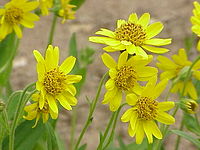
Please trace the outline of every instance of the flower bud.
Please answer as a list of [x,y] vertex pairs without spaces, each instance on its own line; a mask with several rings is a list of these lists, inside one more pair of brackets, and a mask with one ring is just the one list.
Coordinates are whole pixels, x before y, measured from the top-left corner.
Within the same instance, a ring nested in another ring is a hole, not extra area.
[[198,108],[198,104],[195,100],[191,99],[181,99],[180,104],[180,108],[184,111],[190,114],[193,114],[197,112]]

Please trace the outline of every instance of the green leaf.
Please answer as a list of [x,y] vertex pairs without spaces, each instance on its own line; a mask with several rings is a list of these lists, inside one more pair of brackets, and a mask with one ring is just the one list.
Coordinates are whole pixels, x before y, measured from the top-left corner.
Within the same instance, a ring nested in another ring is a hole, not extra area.
[[196,135],[200,136],[200,128],[195,119],[192,115],[188,114],[185,113],[184,116],[184,124],[188,130],[196,134]]
[[186,139],[195,145],[199,148],[200,148],[200,141],[196,138],[189,134],[183,131],[176,130],[172,130],[170,131]]
[[[34,147],[39,138],[45,133],[45,129],[43,124],[40,121],[35,128],[32,128],[33,124],[34,124],[35,120],[32,121],[25,121],[18,126],[16,130],[15,137],[15,142],[14,149],[17,150],[22,150],[27,149],[32,150]],[[6,138],[3,143],[3,150],[8,150],[8,138]]]
[[185,45],[185,49],[189,52],[193,46],[194,40],[194,38],[195,40],[194,35],[189,35],[191,36],[185,37],[184,41]]
[[118,142],[121,150],[127,150],[127,148],[123,141],[121,137],[119,135],[118,140]]
[[86,150],[87,146],[87,144],[83,144],[82,146],[77,149],[79,150]]
[[70,4],[75,5],[77,5],[75,6],[77,7],[72,10],[76,10],[80,8],[81,6],[85,1],[86,0],[71,0],[70,3]]
[[76,37],[76,33],[73,33],[70,39],[69,46],[69,55],[72,56],[77,57],[78,56],[77,47]]
[[13,33],[11,34],[9,34],[4,40],[0,42],[0,59],[1,57],[0,66],[0,86],[5,86],[7,84],[10,74],[10,73],[12,66],[12,61],[14,57],[16,52],[15,51],[15,34]]

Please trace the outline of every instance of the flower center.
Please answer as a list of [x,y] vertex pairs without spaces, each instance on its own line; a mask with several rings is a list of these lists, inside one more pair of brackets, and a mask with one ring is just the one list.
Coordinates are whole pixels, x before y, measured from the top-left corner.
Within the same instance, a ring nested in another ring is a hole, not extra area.
[[141,97],[137,103],[136,105],[137,109],[138,116],[140,119],[147,120],[151,120],[155,119],[156,115],[157,117],[158,102],[148,97]]
[[130,42],[136,46],[138,46],[142,45],[145,40],[146,36],[146,34],[144,30],[141,25],[136,24],[132,23],[127,23],[123,25],[121,25],[121,27],[116,29],[115,31],[116,35],[116,39],[122,41],[126,41]]
[[115,79],[115,84],[119,89],[124,90],[128,90],[133,87],[136,81],[136,73],[132,66],[122,66],[118,71],[117,73],[117,77]]
[[43,84],[47,93],[54,95],[61,93],[64,89],[64,83],[65,85],[64,81],[66,80],[66,75],[64,75],[64,73],[59,71],[59,68],[56,68],[48,72],[46,72]]
[[10,24],[12,25],[19,24],[20,20],[21,21],[23,17],[23,10],[19,8],[13,7],[8,9],[7,9],[5,13],[5,21]]

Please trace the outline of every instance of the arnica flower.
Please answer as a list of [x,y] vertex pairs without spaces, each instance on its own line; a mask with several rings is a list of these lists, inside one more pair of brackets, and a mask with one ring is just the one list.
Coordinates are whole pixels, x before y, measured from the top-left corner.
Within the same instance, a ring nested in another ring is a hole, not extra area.
[[49,9],[53,7],[53,0],[39,0],[39,8],[41,9],[42,15],[46,16],[47,15],[49,14]]
[[103,37],[97,36],[93,36],[89,38],[89,41],[108,45],[108,46],[103,48],[105,51],[109,52],[113,52],[117,51],[126,50],[129,54],[133,54],[140,55],[146,58],[148,57],[144,49],[151,52],[156,53],[164,53],[170,51],[168,50],[169,49],[153,47],[156,46],[162,46],[167,45],[171,43],[171,39],[168,39],[152,38],[161,32],[163,28],[163,24],[159,22],[154,23],[150,25],[148,25],[150,20],[150,15],[149,13],[145,13],[138,19],[137,15],[138,14],[134,13],[129,16],[129,17],[128,21],[122,20],[118,20],[117,23],[117,28],[113,31],[107,29],[101,28],[101,30],[96,32],[95,34],[105,36]]
[[[192,63],[192,62],[188,60],[187,55],[184,49],[180,49],[178,53],[178,55],[173,55],[171,60],[166,57],[162,56],[158,56],[158,58],[157,58],[159,62],[157,63],[157,67],[163,71],[164,71],[160,76],[161,80],[166,78],[171,79],[176,79],[176,81],[172,89],[171,90],[172,93],[176,93],[177,91],[182,92],[185,83],[185,79],[187,75],[187,72],[190,67]],[[188,93],[191,98],[196,100],[197,98],[197,93],[194,85],[193,85],[191,77],[193,77],[199,80],[200,80],[200,71],[197,70],[200,69],[200,61],[199,61],[193,66],[191,76],[190,74],[190,79],[186,84],[184,94],[185,97]]]
[[127,95],[127,103],[133,107],[129,109],[123,114],[121,118],[122,122],[130,122],[128,129],[128,132],[131,137],[136,136],[136,142],[137,144],[141,144],[145,135],[146,135],[149,143],[153,143],[153,136],[154,136],[158,139],[162,139],[162,134],[159,129],[156,123],[155,124],[155,120],[162,123],[169,125],[174,123],[175,119],[170,115],[165,112],[173,108],[174,106],[174,102],[167,101],[165,102],[159,102],[156,100],[160,95],[165,88],[168,81],[166,79],[157,84],[154,82],[148,82],[146,86],[140,95],[138,96],[132,93]]
[[198,108],[198,104],[195,100],[191,99],[181,99],[180,104],[180,108],[184,111],[190,114],[193,114],[197,112]]
[[53,112],[51,108],[49,106],[46,100],[44,100],[45,102],[43,108],[39,108],[39,101],[44,101],[40,99],[44,98],[39,94],[41,93],[36,93],[32,95],[32,100],[35,101],[34,103],[27,106],[25,106],[24,110],[28,113],[27,116],[23,116],[23,118],[27,120],[31,120],[36,119],[35,123],[33,127],[33,128],[36,127],[37,124],[41,116],[43,120],[43,123],[46,123],[47,122],[49,118],[49,113],[52,119],[56,119],[58,117],[58,113]]
[[124,52],[120,54],[117,64],[115,61],[109,54],[105,53],[102,56],[103,63],[109,68],[109,73],[110,79],[106,82],[105,86],[107,91],[102,102],[104,104],[105,104],[109,103],[110,109],[111,111],[115,111],[119,108],[122,98],[122,93],[129,94],[127,93],[133,92],[138,94],[142,91],[142,87],[139,85],[138,81],[147,81],[154,76],[157,75],[157,69],[153,67],[147,66],[146,65],[150,62],[152,61],[152,56],[148,55],[148,59],[144,59],[143,57],[139,56],[132,56],[132,57],[128,59],[128,52],[124,51]]
[[19,39],[20,38],[22,37],[22,32],[20,26],[20,24],[28,28],[33,28],[34,26],[34,21],[38,21],[39,19],[40,18],[36,15],[29,12],[31,11],[38,7],[39,3],[35,1],[28,2],[27,0],[12,0],[5,5],[4,8],[0,8],[0,40],[4,39],[6,36],[14,30]]
[[71,20],[75,19],[75,15],[74,17],[75,14],[75,11],[71,10],[77,6],[69,4],[70,0],[61,0],[61,9],[59,11],[59,16],[63,18],[62,23],[65,23],[66,20]]
[[[193,13],[194,17],[193,15],[190,20],[191,20],[192,25],[193,25],[191,29],[196,35],[200,37],[200,4],[196,1],[193,2],[195,8],[193,9]],[[197,48],[200,52],[200,39],[197,45]]]
[[58,113],[57,100],[58,100],[63,107],[68,110],[71,110],[73,106],[77,104],[77,99],[75,98],[76,90],[76,89],[73,84],[79,82],[82,78],[82,76],[78,75],[69,75],[67,74],[71,71],[75,64],[76,58],[72,56],[68,57],[64,61],[60,66],[58,65],[59,61],[59,48],[57,47],[53,48],[53,46],[49,45],[46,51],[46,54],[44,59],[41,54],[36,50],[33,51],[35,57],[38,63],[37,64],[38,80],[36,83],[36,89],[41,92],[41,96],[44,97],[39,102],[39,108],[41,109],[44,107],[45,103],[44,99],[46,99],[48,103],[50,108],[56,113]]

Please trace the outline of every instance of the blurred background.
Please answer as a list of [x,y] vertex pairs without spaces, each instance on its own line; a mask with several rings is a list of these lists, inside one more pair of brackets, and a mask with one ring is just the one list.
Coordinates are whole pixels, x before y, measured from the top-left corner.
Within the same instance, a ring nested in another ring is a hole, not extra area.
[[[55,46],[59,46],[61,51],[61,63],[68,55],[68,49],[69,40],[72,34],[76,33],[78,49],[82,49],[88,46],[93,48],[96,50],[93,63],[89,65],[85,84],[78,99],[78,117],[76,137],[79,135],[88,114],[88,105],[86,101],[86,96],[90,99],[94,98],[97,89],[98,83],[102,76],[107,70],[101,61],[100,56],[103,52],[102,45],[89,42],[87,37],[94,35],[94,33],[102,27],[114,30],[116,26],[116,19],[127,19],[130,13],[136,12],[139,16],[148,11],[151,15],[151,22],[160,21],[164,23],[164,31],[158,36],[164,38],[172,38],[172,44],[166,47],[171,50],[164,56],[169,56],[177,52],[178,49],[184,47],[184,40],[192,35],[190,28],[191,28],[190,17],[192,16],[193,0],[87,0],[76,13],[76,19],[67,21],[65,24],[61,24],[61,19],[58,20],[53,44]],[[17,56],[14,61],[14,67],[11,78],[14,91],[24,88],[27,84],[37,80],[36,63],[32,54],[32,50],[36,49],[43,53],[46,47],[52,19],[52,15],[47,16],[42,16],[36,24],[35,29],[29,29],[25,28]],[[94,115],[93,123],[89,128],[82,142],[83,143],[88,143],[88,150],[94,150],[98,144],[99,131],[104,131],[106,125],[111,114],[107,105],[102,105],[101,102],[104,92],[103,90]],[[69,144],[71,116],[71,112],[63,110],[59,116],[59,121],[57,129],[65,143],[67,146]],[[122,123],[118,120],[116,135],[121,136],[125,143],[130,143],[135,140],[129,136],[127,130],[127,123]],[[176,135],[172,135],[167,138],[165,142],[166,150],[170,150],[173,145],[174,147]],[[182,144],[180,144],[180,150],[195,150],[194,146],[185,140],[182,139]],[[196,53],[195,51],[191,52],[189,57],[192,58]],[[1,0],[0,5],[6,4],[6,0]],[[170,100],[176,100],[175,94]],[[176,117],[178,122],[180,117],[178,113]],[[171,127],[176,129],[176,124]],[[120,112],[123,113],[124,109]],[[162,101],[162,95],[160,99]]]

